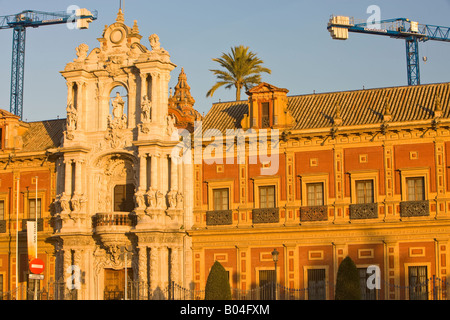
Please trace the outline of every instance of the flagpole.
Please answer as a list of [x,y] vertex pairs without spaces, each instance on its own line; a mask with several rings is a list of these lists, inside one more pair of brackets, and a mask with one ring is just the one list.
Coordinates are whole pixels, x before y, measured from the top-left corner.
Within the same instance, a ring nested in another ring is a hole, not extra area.
[[18,220],[19,212],[19,197],[20,187],[19,189],[20,183],[20,178],[16,177],[17,182],[17,186],[16,205],[16,300],[18,300],[18,291],[19,271],[19,257],[18,253],[19,249],[18,241],[19,239],[18,235],[19,227],[19,218]]
[[[37,234],[38,224],[38,176],[35,177],[36,181],[36,185],[35,204],[35,257],[37,260],[38,256],[38,243],[38,238]],[[34,300],[37,300],[37,293],[39,281],[40,280],[36,279],[35,280]]]
[[38,228],[38,176],[36,176],[36,186],[35,205],[35,235],[36,239],[35,244],[35,258],[38,258],[38,244],[37,246],[38,238],[37,230]]

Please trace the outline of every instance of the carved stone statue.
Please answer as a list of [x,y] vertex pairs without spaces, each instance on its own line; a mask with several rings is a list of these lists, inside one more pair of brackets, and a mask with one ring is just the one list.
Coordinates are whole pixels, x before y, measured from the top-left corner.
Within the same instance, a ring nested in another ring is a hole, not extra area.
[[77,195],[73,195],[73,196],[70,202],[71,202],[72,208],[73,211],[75,212],[79,212],[81,208],[80,199]]
[[182,208],[183,204],[183,197],[182,193],[177,193],[176,197],[177,199],[177,208]]
[[110,99],[112,100],[113,111],[112,111],[114,118],[116,118],[118,119],[122,117],[124,109],[125,102],[124,101],[120,95],[119,92],[116,92],[116,96],[114,99]]
[[151,101],[149,100],[147,95],[146,94],[143,98],[143,100],[141,106],[141,119],[142,123],[146,123],[150,122],[151,118]]
[[156,199],[155,192],[151,190],[148,190],[146,194],[149,207],[151,208],[155,208],[156,206]]
[[161,49],[160,45],[159,36],[155,34],[152,34],[149,38],[150,45],[153,51],[159,51]]
[[158,190],[156,193],[156,202],[157,208],[164,208],[164,196],[162,192]]
[[77,111],[73,106],[72,104],[69,104],[66,110],[67,111],[67,115],[66,124],[67,130],[76,130],[77,124]]
[[176,128],[175,127],[175,120],[174,116],[173,116],[169,114],[166,119],[167,123],[167,133],[168,135],[172,135],[172,134]]
[[88,44],[82,43],[76,49],[77,60],[76,58],[74,61],[81,61],[86,59],[89,48]]
[[111,103],[113,108],[112,112],[114,117],[112,117],[109,113],[108,118],[108,127],[112,129],[121,129],[126,128],[127,121],[127,117],[124,113],[124,109],[125,103],[121,96],[120,96],[119,92],[116,92],[116,97],[113,99],[111,99]]
[[69,196],[64,193],[66,192],[62,192],[61,196],[59,202],[60,200],[60,204],[62,212],[63,213],[67,213],[71,211],[70,209]]
[[142,209],[145,208],[145,203],[144,192],[140,187],[137,192],[135,194],[135,202],[138,209]]
[[173,189],[171,189],[169,193],[167,195],[168,200],[169,204],[169,208],[172,209],[176,208],[177,204],[177,191]]

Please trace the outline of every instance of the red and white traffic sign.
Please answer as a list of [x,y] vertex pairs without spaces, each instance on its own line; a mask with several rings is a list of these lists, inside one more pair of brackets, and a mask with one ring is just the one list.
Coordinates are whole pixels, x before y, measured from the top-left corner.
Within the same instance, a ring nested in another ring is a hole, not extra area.
[[33,259],[29,264],[29,268],[31,272],[31,273],[36,274],[41,274],[44,270],[44,262],[41,260],[37,258],[35,259]]

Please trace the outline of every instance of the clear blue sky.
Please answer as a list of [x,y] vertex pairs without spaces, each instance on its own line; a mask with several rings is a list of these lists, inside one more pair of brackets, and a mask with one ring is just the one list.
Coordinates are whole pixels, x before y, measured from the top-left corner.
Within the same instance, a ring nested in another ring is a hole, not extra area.
[[[404,17],[426,24],[450,26],[450,0],[389,0],[304,0],[253,1],[247,0],[190,0],[152,1],[124,0],[125,23],[132,26],[133,20],[137,20],[144,45],[148,47],[148,35],[155,33],[159,35],[162,47],[169,51],[172,60],[178,67],[173,71],[170,86],[175,86],[179,72],[184,67],[193,96],[196,100],[195,108],[201,112],[208,112],[213,102],[234,100],[234,90],[219,89],[213,98],[206,98],[206,93],[216,80],[209,70],[216,67],[211,58],[220,56],[222,52],[229,52],[231,46],[242,44],[247,46],[259,56],[272,71],[272,75],[263,75],[263,80],[276,86],[289,89],[291,95],[358,89],[406,85],[406,62],[404,41],[378,36],[351,34],[347,41],[332,40],[326,28],[330,15],[337,14],[366,19],[370,16],[366,12],[368,5],[379,5],[382,19]],[[59,72],[64,69],[65,64],[75,58],[75,48],[81,43],[87,43],[91,50],[97,46],[104,27],[114,22],[119,6],[119,0],[61,0],[55,1],[17,0],[0,0],[0,15],[14,14],[24,10],[65,11],[68,6],[75,5],[98,11],[100,17],[90,25],[89,30],[69,30],[63,25],[48,26],[35,29],[27,29],[24,108],[23,115],[24,120],[33,121],[65,117],[66,99],[66,82]],[[428,63],[421,62],[421,83],[450,82],[450,43],[428,41],[420,45],[421,57],[427,55]],[[0,71],[0,108],[9,109],[12,30],[0,30]]]

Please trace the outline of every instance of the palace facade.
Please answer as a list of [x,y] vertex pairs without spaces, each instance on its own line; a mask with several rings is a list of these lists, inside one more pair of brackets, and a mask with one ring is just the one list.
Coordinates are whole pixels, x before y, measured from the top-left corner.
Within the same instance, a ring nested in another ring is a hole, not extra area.
[[[90,50],[85,43],[77,47],[76,56],[61,73],[67,83],[67,119],[26,123],[4,110],[0,115],[1,142],[0,163],[0,286],[3,292],[12,292],[24,284],[31,293],[36,282],[29,280],[27,232],[27,221],[38,219],[38,257],[45,262],[44,280],[38,284],[56,298],[70,291],[76,299],[168,298],[173,284],[188,290],[203,290],[211,267],[216,260],[226,268],[234,295],[265,287],[256,298],[273,298],[274,294],[267,284],[276,281],[281,287],[302,290],[304,299],[333,299],[338,265],[349,255],[359,268],[363,297],[367,299],[399,299],[430,298],[431,286],[420,287],[414,296],[394,288],[420,283],[433,276],[446,282],[450,251],[450,187],[449,183],[450,131],[450,83],[288,96],[289,91],[264,82],[246,92],[249,100],[215,103],[203,119],[196,109],[183,68],[173,93],[168,87],[175,65],[155,34],[148,36],[150,49],[144,46],[137,23],[130,27],[125,24],[123,13],[119,11],[116,21],[104,29],[97,48]],[[378,268],[383,285],[376,291],[365,289],[369,266]],[[62,293],[50,287],[57,282]],[[273,252],[278,252],[278,261],[274,263]],[[446,299],[446,290],[439,293]]]
[[[287,95],[288,91],[263,82],[247,92],[249,100],[214,104],[202,122],[203,148],[203,163],[194,165],[194,225],[188,233],[192,237],[194,278],[197,288],[204,288],[210,267],[217,259],[229,272],[231,286],[245,292],[275,280],[285,288],[305,289],[304,299],[333,299],[338,265],[348,255],[360,269],[363,298],[397,299],[429,298],[432,291],[430,283],[417,289],[414,296],[397,289],[424,282],[433,276],[446,283],[449,262],[450,200],[449,172],[450,132],[449,109],[450,83],[292,96]],[[370,274],[366,269],[372,265],[379,269],[381,287],[376,291],[364,290]],[[275,248],[279,252],[277,268],[271,255]],[[273,153],[274,157],[261,156],[260,147]],[[267,131],[270,135],[261,140],[258,136]]]

